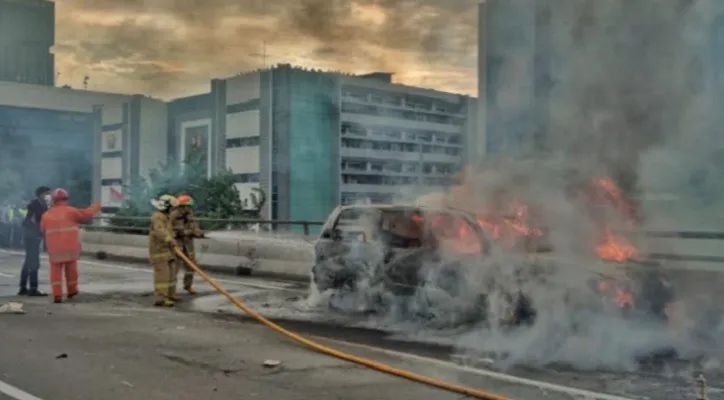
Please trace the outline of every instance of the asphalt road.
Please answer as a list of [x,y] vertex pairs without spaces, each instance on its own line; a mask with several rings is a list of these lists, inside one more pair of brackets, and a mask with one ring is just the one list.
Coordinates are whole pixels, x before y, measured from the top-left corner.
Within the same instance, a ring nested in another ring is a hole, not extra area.
[[[0,251],[0,304],[10,301],[22,301],[27,312],[23,315],[0,315],[0,399],[33,400],[32,395],[40,399],[195,399],[199,398],[356,399],[459,399],[464,397],[386,375],[311,351],[248,319],[242,318],[208,285],[199,283],[200,297],[186,300],[178,309],[164,310],[151,307],[151,271],[144,266],[88,260],[81,263],[81,296],[70,304],[54,305],[46,298],[19,298],[15,296],[21,256]],[[297,308],[307,291],[298,283],[247,278],[219,277],[221,284],[265,313],[280,318],[281,324],[333,347],[419,373],[518,399],[567,399],[571,398],[632,399],[693,399],[693,389],[686,379],[671,377],[618,375],[558,370],[515,370],[509,376],[449,363],[451,348],[390,340],[390,335],[374,330],[344,327],[351,321],[325,319],[320,314],[288,307],[282,312],[276,309],[293,303]],[[282,361],[280,368],[264,368],[263,362],[269,359]],[[47,289],[47,267],[42,267],[41,284]],[[710,400],[721,399],[722,391],[710,392]],[[621,397],[606,396],[601,393],[614,393]]]

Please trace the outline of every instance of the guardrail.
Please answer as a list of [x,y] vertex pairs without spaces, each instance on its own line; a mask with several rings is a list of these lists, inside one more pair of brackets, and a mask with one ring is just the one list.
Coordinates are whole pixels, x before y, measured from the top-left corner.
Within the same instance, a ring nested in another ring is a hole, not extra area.
[[[250,226],[256,224],[270,226],[272,230],[257,231],[239,229],[214,231],[212,238],[197,241],[197,250],[205,258],[199,261],[205,266],[223,268],[240,273],[261,273],[272,270],[301,278],[307,274],[313,258],[310,240],[310,227],[323,225],[323,221],[279,221],[244,219],[225,219],[199,218],[200,221]],[[721,242],[724,238],[724,232],[683,230],[679,231],[646,231],[637,233],[646,237],[641,246],[643,260],[666,262],[668,267],[684,270],[702,270],[724,272],[724,247]],[[114,257],[146,262],[147,256],[147,240],[144,236],[148,231],[147,225],[148,217],[115,217],[117,221],[122,220],[139,223],[135,226],[111,226],[98,223],[114,217],[105,216],[97,218],[97,222],[83,226],[84,250],[92,255]],[[22,249],[22,225],[0,224],[0,247],[11,247]],[[285,230],[273,230],[277,226],[302,226],[305,236],[297,235]],[[7,243],[10,238],[14,243]]]
[[[233,218],[229,219],[211,218],[197,218],[198,223],[210,223],[225,224],[230,227],[237,226],[245,226],[258,225],[261,227],[271,227],[271,231],[277,231],[280,226],[301,226],[304,236],[310,236],[310,227],[323,225],[325,221],[295,220],[273,220],[251,219],[241,219]],[[83,229],[96,230],[103,230],[123,232],[137,232],[148,233],[148,227],[113,225],[86,225]],[[100,216],[93,219],[97,221],[123,221],[143,223],[148,223],[150,217],[138,217]]]

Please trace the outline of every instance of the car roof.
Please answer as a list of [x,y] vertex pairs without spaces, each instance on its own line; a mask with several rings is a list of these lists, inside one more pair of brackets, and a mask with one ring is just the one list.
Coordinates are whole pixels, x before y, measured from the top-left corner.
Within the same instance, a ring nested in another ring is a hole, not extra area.
[[390,210],[389,211],[410,209],[418,211],[437,212],[460,213],[472,216],[473,214],[465,210],[454,208],[430,207],[411,204],[362,204],[360,205],[352,205],[340,206],[340,211],[343,211],[355,209],[360,209],[362,210],[367,209]]

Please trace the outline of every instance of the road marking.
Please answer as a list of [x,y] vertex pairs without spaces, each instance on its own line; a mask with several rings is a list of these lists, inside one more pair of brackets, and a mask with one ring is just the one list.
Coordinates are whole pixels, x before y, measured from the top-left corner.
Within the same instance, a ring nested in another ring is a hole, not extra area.
[[0,272],[0,276],[4,277],[13,278],[16,276],[14,275],[8,274]]
[[[279,291],[284,290],[294,290],[295,283],[281,283],[277,285],[258,283],[247,282],[232,280],[214,278],[217,282],[244,286],[259,289],[275,290]],[[152,269],[148,268],[137,267],[115,264],[85,260],[81,259],[79,262],[84,264],[101,267],[147,273],[153,273]],[[17,255],[22,255],[25,253],[1,249],[0,252]],[[48,256],[41,255],[42,259],[46,260]],[[8,276],[2,273],[1,272],[0,276]]]
[[489,378],[514,384],[533,387],[544,390],[566,394],[573,396],[578,396],[586,399],[603,400],[635,400],[635,399],[608,394],[595,392],[577,388],[524,378],[498,372],[465,366],[450,362],[403,352],[395,351],[373,346],[350,342],[342,340],[310,335],[309,337],[315,340],[323,341],[374,351],[380,353],[425,363],[434,364],[442,367],[482,376]]
[[0,380],[0,392],[8,396],[13,399],[18,400],[43,400],[38,397],[34,396]]

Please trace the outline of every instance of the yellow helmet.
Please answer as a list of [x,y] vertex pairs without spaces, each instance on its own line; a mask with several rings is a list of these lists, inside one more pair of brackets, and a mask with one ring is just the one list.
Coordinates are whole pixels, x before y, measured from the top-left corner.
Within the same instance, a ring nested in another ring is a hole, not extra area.
[[151,204],[159,211],[165,211],[169,209],[178,205],[178,201],[174,196],[168,195],[163,195],[156,199],[151,200]]

